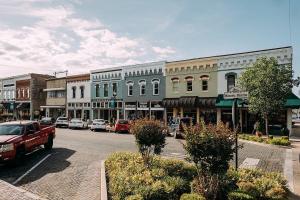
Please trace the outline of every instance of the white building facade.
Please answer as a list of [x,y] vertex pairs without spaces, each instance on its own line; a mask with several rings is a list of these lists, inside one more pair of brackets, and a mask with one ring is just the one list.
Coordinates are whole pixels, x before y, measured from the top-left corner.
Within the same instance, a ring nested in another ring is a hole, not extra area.
[[67,77],[67,115],[70,119],[73,118],[79,118],[89,120],[91,119],[91,98],[90,79],[90,75],[88,74],[85,74],[81,75],[71,76]]
[[[240,76],[244,70],[252,65],[258,58],[263,57],[273,57],[277,60],[279,64],[292,64],[293,51],[291,46],[278,48],[255,51],[224,55],[217,57],[218,61],[217,63],[218,67],[218,87],[219,103],[216,104],[217,108],[217,121],[229,122],[231,121],[232,111],[232,107],[229,103],[230,100],[223,100],[223,94],[231,89],[237,85],[237,81]],[[239,114],[239,123],[243,132],[251,132],[253,129],[253,125],[257,119],[257,116],[253,115],[248,112],[247,105],[244,106],[240,105]],[[291,135],[292,127],[292,107],[286,107],[286,109],[279,113],[277,117],[269,123],[274,125],[274,129],[275,125],[280,124],[285,126],[289,129]]]

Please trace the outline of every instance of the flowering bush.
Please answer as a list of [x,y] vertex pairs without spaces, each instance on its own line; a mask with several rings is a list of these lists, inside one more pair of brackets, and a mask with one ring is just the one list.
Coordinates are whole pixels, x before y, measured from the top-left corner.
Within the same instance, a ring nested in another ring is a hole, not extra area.
[[136,141],[139,151],[142,155],[145,164],[148,168],[151,164],[151,159],[153,154],[160,154],[165,145],[165,139],[166,135],[163,133],[163,129],[159,121],[144,119],[140,120],[138,120],[133,123],[131,127],[131,133],[135,135]]

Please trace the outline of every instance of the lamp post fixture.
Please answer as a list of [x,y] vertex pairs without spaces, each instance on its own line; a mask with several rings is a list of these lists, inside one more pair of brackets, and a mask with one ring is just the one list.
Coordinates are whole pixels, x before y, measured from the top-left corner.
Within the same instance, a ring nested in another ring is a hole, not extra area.
[[114,90],[113,93],[113,95],[111,99],[112,99],[111,106],[112,104],[113,111],[112,109],[112,114],[111,115],[113,116],[115,109],[115,103],[117,94]]

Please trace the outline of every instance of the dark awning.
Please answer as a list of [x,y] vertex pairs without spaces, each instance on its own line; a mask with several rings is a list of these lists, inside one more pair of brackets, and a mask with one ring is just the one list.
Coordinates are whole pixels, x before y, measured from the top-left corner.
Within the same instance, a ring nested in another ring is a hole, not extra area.
[[194,96],[188,97],[184,96],[186,97],[174,98],[166,98],[162,101],[162,105],[165,107],[205,107],[214,107],[216,103],[216,99],[218,98],[212,97],[200,97]]
[[17,105],[16,109],[20,110],[23,109],[29,109],[30,107],[30,103],[21,103]]

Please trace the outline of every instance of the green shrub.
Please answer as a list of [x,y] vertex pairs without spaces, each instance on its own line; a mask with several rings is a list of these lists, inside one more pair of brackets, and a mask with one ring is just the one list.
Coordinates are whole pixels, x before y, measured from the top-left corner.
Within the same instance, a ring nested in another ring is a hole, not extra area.
[[127,198],[141,198],[144,200],[153,200],[160,199],[164,200],[173,199],[179,199],[182,194],[190,192],[190,183],[196,174],[196,171],[192,164],[182,161],[165,159],[155,156],[154,156],[151,168],[146,167],[140,154],[132,153],[114,153],[105,162],[107,172],[109,192],[112,198],[112,199],[123,200]]
[[289,140],[282,137],[278,137],[280,138],[274,138],[269,140],[269,143],[275,145],[289,146],[290,145],[290,141]]
[[180,199],[181,200],[204,200],[206,199],[202,196],[194,193],[190,194],[183,194]]
[[255,198],[254,198],[248,194],[240,192],[231,192],[230,194],[229,192],[228,199],[229,200],[255,200]]
[[234,145],[235,139],[234,134],[226,125],[222,123],[218,123],[218,125],[205,125],[203,121],[197,126],[189,127],[185,127],[186,144],[184,147],[190,158],[196,165],[198,170],[206,173],[215,174],[226,174],[229,167],[229,161],[233,158],[233,154],[235,150]]
[[143,197],[140,195],[133,195],[126,197],[125,200],[143,200]]
[[165,139],[166,135],[163,133],[163,129],[159,121],[144,119],[140,120],[137,120],[132,124],[130,129],[131,133],[135,135],[136,143],[138,147],[139,151],[142,155],[144,162],[147,167],[150,167],[151,163],[152,154],[160,154],[165,145]]
[[280,173],[270,172],[265,172],[261,170],[257,169],[241,169],[237,172],[232,171],[234,170],[229,170],[228,174],[233,174],[237,176],[238,176],[238,181],[237,185],[238,187],[238,191],[245,193],[250,195],[256,199],[285,199],[287,196],[287,190],[288,192],[286,185],[287,183]]

